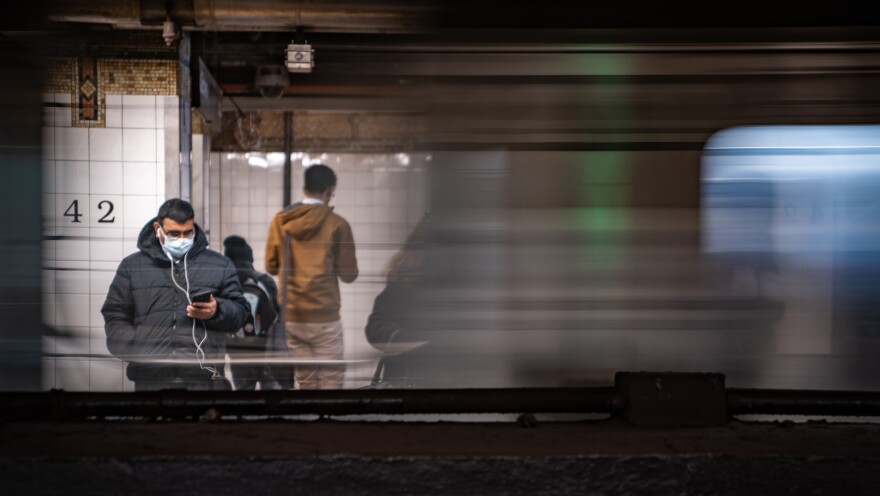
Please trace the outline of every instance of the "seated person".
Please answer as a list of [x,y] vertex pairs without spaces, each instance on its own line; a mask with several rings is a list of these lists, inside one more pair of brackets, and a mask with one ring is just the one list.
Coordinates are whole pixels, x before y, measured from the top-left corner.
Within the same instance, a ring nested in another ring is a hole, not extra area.
[[383,383],[401,385],[412,377],[413,368],[420,359],[425,357],[420,352],[427,341],[419,330],[417,306],[418,300],[417,282],[421,274],[425,249],[422,243],[424,224],[424,219],[415,229],[402,248],[389,262],[386,270],[387,282],[385,289],[375,298],[373,310],[368,319],[365,331],[368,342],[383,353],[384,367]]

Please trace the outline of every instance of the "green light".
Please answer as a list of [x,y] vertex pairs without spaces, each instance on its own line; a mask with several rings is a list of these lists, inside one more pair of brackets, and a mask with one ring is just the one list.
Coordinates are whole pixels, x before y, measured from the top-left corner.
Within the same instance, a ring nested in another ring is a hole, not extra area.
[[628,172],[626,162],[626,152],[607,151],[582,153],[579,158],[579,181],[585,207],[571,210],[574,228],[588,232],[588,239],[583,248],[583,257],[580,261],[582,267],[588,271],[600,267],[606,268],[619,267],[624,263],[621,250],[616,245],[615,236],[629,229],[631,224],[630,213],[626,208]]
[[582,174],[583,180],[586,186],[594,184],[602,184],[617,183],[621,182],[621,177],[624,175],[621,169],[623,156],[621,152],[610,152],[593,152],[585,153],[581,160]]
[[627,192],[626,181],[628,174],[625,163],[625,152],[610,152],[591,152],[582,154],[580,158],[580,180],[581,190],[584,200],[583,204],[592,207],[618,207],[625,205]]

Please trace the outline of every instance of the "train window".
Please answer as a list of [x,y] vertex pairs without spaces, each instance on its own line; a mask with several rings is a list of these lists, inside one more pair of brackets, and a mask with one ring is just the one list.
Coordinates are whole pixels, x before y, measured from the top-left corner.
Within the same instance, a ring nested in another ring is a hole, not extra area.
[[850,125],[846,126],[761,126],[730,128],[715,134],[706,145],[702,165],[702,250],[731,295],[742,298],[755,297],[780,303],[778,320],[771,329],[767,350],[773,356],[762,365],[775,383],[763,385],[773,387],[846,388],[878,387],[877,356],[880,344],[880,194],[880,125]]

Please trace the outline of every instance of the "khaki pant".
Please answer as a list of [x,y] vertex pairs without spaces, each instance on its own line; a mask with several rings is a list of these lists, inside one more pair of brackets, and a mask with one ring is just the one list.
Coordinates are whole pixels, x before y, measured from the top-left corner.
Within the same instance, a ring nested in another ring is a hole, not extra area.
[[[285,323],[288,345],[295,359],[325,359],[342,360],[344,355],[343,336],[343,329],[341,321],[322,323],[303,323],[289,322]],[[295,365],[295,377],[300,389],[342,389],[345,365]]]

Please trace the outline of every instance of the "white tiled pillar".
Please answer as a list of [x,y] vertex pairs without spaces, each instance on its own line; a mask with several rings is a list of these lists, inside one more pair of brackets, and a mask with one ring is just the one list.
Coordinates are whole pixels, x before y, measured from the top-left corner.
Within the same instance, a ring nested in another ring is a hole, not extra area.
[[121,391],[127,387],[121,362],[108,356],[100,308],[119,262],[127,255],[136,251],[136,240],[142,226],[156,214],[159,206],[165,199],[167,145],[165,138],[166,106],[173,105],[175,118],[177,114],[177,97],[106,94],[106,128],[71,128],[70,94],[44,94],[44,100],[51,104],[44,113],[44,203],[46,207],[44,273],[45,322],[59,330],[61,336],[46,339],[44,352],[54,354],[44,359],[45,373],[44,386],[72,390]]

